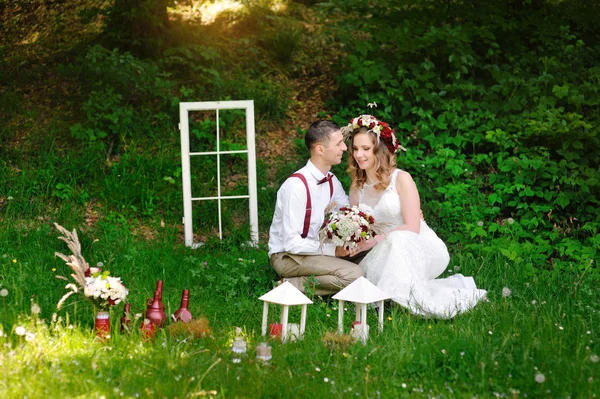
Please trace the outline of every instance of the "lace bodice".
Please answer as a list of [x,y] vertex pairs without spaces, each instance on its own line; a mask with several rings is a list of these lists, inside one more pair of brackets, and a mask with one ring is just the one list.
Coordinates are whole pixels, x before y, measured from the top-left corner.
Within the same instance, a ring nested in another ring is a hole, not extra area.
[[400,170],[396,168],[392,173],[390,182],[385,190],[378,190],[374,187],[376,183],[362,186],[364,187],[358,191],[358,201],[360,206],[369,212],[374,218],[377,223],[381,225],[384,232],[389,232],[404,224],[401,212],[401,207],[400,198],[396,189],[396,182],[397,176]]

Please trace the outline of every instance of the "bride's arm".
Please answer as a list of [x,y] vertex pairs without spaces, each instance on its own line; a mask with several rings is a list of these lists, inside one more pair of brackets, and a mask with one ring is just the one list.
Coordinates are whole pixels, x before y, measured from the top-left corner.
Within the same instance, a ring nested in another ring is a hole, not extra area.
[[350,189],[349,196],[350,205],[353,206],[359,205],[358,204],[358,190],[354,189]]
[[400,198],[402,218],[403,218],[404,224],[395,230],[406,230],[414,232],[418,234],[420,231],[420,219],[421,215],[420,206],[420,199],[417,187],[411,175],[408,172],[402,171],[397,175],[396,188]]

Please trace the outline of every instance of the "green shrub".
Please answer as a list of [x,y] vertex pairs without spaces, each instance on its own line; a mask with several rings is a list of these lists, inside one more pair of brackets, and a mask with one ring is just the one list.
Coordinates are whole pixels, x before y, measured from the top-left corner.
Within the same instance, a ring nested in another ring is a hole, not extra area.
[[[585,8],[585,4],[497,0],[473,7],[463,3],[387,1],[366,5],[361,2],[329,2],[327,7],[340,9],[350,16],[336,26],[347,52],[339,79],[339,92],[331,106],[340,109],[336,119],[342,124],[358,113],[367,113],[366,103],[376,102],[375,115],[395,125],[400,141],[410,150],[398,157],[399,166],[412,172],[421,189],[421,197],[428,220],[449,243],[477,250],[501,252],[508,260],[539,268],[563,267],[571,261],[586,266],[599,249],[595,234],[600,226],[598,164],[600,110],[598,57],[600,44],[590,33],[588,25],[577,23],[583,14],[573,10]],[[565,6],[573,12],[565,19]],[[515,221],[509,227],[505,220]]]
[[179,101],[174,94],[175,82],[169,79],[169,75],[159,70],[154,63],[137,59],[129,53],[121,53],[118,49],[110,50],[96,45],[91,47],[85,56],[80,58],[74,63],[62,68],[64,74],[78,74],[88,92],[82,106],[85,117],[83,121],[72,126],[71,133],[77,139],[87,142],[103,141],[111,148],[121,143],[123,139],[157,135],[175,126],[176,108]]

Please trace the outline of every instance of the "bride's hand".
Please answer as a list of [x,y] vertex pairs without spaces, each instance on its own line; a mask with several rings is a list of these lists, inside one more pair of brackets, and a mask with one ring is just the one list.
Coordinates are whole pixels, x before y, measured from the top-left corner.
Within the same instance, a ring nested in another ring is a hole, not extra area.
[[355,249],[350,250],[350,256],[355,256],[360,253],[364,251],[367,251],[374,247],[380,240],[377,240],[376,238],[373,238],[366,240],[359,243]]

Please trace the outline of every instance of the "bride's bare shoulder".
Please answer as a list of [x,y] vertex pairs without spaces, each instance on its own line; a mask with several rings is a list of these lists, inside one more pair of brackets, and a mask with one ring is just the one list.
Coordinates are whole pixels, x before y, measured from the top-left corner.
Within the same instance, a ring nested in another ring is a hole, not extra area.
[[399,168],[396,176],[396,180],[397,182],[408,181],[413,181],[413,179],[410,173],[404,170],[400,169]]

